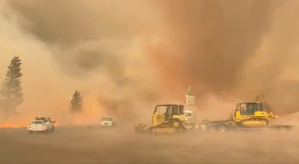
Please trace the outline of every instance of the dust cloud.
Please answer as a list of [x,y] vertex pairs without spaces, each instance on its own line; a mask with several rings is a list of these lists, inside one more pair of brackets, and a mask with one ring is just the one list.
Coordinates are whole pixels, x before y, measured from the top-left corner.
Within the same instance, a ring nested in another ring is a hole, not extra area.
[[299,69],[296,62],[298,58],[296,46],[298,42],[298,36],[296,20],[298,14],[296,10],[299,6],[298,1],[258,0],[217,0],[213,1],[195,0],[182,1],[176,0],[129,0],[125,1],[117,0],[86,1],[76,0],[53,1],[39,0],[29,0],[25,1],[11,0],[1,1],[0,10],[0,18],[1,48],[0,72],[5,72],[7,65],[12,56],[20,56],[23,62],[23,83],[25,98],[24,104],[20,108],[21,115],[15,117],[28,118],[38,115],[49,115],[63,119],[63,113],[68,113],[68,104],[74,91],[78,88],[84,96],[85,107],[79,122],[98,122],[99,116],[104,114],[127,115],[126,117],[150,113],[156,103],[184,102],[184,96],[188,87],[191,86],[197,99],[197,108],[220,113],[226,107],[233,108],[237,101],[249,101],[260,95],[271,104],[275,111],[280,114],[287,114],[297,111],[298,79],[295,72]]

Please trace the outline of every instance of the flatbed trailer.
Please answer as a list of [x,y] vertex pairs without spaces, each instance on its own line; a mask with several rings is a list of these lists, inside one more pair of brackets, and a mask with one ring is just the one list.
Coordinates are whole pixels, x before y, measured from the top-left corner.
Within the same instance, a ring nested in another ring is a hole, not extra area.
[[235,109],[231,111],[229,118],[225,120],[215,121],[210,121],[206,120],[202,121],[200,127],[202,130],[213,131],[218,131],[222,132],[236,130],[258,130],[267,129],[282,130],[282,131],[294,129],[292,125],[271,125],[270,123],[274,120],[278,119],[278,116],[274,115],[273,112],[269,113],[266,111],[262,102],[241,102],[243,103],[238,103]]
[[239,124],[230,120],[214,121],[208,121],[206,120],[202,122],[200,126],[201,130],[212,132],[216,131],[223,132],[229,131],[244,130],[254,130],[271,129],[284,131],[293,129],[293,126],[291,125],[272,125],[268,124],[264,126],[245,126],[241,124]]

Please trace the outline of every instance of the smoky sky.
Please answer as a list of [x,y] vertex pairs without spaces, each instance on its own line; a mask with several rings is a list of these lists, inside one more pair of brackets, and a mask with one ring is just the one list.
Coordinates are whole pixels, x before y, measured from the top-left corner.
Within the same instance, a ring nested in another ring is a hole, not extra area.
[[185,1],[155,1],[156,7],[163,6],[162,11],[166,18],[166,20],[171,28],[171,46],[179,52],[177,55],[169,54],[169,58],[174,58],[173,69],[179,69],[184,73],[177,75],[186,82],[192,82],[192,84],[205,85],[211,92],[226,92],[234,89],[239,80],[248,59],[252,57],[261,44],[263,36],[267,34],[271,27],[269,22],[276,8],[275,1],[267,1],[263,0],[259,1],[251,0],[240,1],[234,0],[222,1],[224,0],[202,1],[195,0]]
[[[161,1],[152,1],[157,9],[164,17],[169,29],[168,37],[165,46],[157,45],[149,46],[149,56],[160,69],[161,77],[172,89],[174,95],[177,93],[181,94],[186,91],[179,92],[182,86],[192,85],[199,102],[203,103],[206,95],[210,93],[215,94],[224,99],[233,97],[237,97],[246,101],[254,101],[255,96],[260,96],[274,106],[274,110],[279,113],[298,111],[298,106],[289,102],[289,107],[281,107],[287,104],[283,101],[288,99],[296,102],[294,92],[298,91],[298,83],[293,80],[287,81],[279,79],[285,72],[289,62],[296,55],[290,52],[298,42],[293,39],[287,44],[279,38],[279,34],[273,34],[274,32],[287,30],[295,28],[288,21],[294,20],[296,14],[292,8],[292,14],[286,15],[282,14],[282,17],[289,17],[284,27],[277,27],[273,22],[280,22],[275,14],[278,12],[284,13],[283,7],[287,3],[292,1],[252,0],[239,1],[237,0],[219,0],[205,1],[193,0],[186,1],[165,0]],[[266,44],[271,41],[265,40],[272,37],[273,41],[269,50],[262,51]],[[285,32],[281,38],[293,38],[295,33]],[[291,83],[292,87],[287,85]]]
[[[208,94],[214,94],[223,99],[229,98],[254,99],[256,95],[262,94],[268,97],[268,101],[276,101],[279,93],[283,93],[284,97],[293,98],[294,94],[290,92],[297,88],[296,82],[280,82],[279,78],[285,71],[293,54],[281,54],[294,48],[281,43],[272,32],[278,29],[286,31],[294,28],[287,26],[278,27],[272,22],[286,20],[286,25],[293,20],[280,17],[278,21],[275,14],[283,8],[287,8],[291,1],[266,0],[168,0],[133,0],[129,1],[107,0],[94,1],[66,0],[28,0],[24,1],[14,0],[6,0],[11,8],[15,10],[24,21],[20,21],[19,25],[25,31],[51,47],[55,58],[67,74],[75,78],[85,76],[91,72],[108,74],[116,85],[120,87],[127,86],[145,100],[149,97],[153,99],[162,96],[179,100],[183,96],[190,84],[194,90],[194,94],[201,100]],[[148,85],[142,88],[134,87],[148,79],[132,76],[126,77],[126,69],[140,62],[125,53],[127,44],[136,38],[144,38],[143,53],[138,54],[150,64],[134,68],[140,70],[147,69],[156,71],[157,79],[163,89],[157,90]],[[267,44],[274,45],[271,54],[271,58],[267,58],[262,50],[265,45],[265,38],[273,36]],[[133,104],[126,95],[122,100],[115,102],[109,100],[109,106],[119,106],[118,102],[122,104]],[[154,44],[149,41],[156,37],[162,38],[160,42]],[[297,40],[293,38],[291,45],[297,44]],[[289,37],[296,37],[290,33],[285,33]],[[285,87],[287,83],[292,83],[292,87]],[[295,111],[294,107],[283,111]],[[285,88],[284,92],[276,90]],[[293,16],[298,13],[292,12]]]

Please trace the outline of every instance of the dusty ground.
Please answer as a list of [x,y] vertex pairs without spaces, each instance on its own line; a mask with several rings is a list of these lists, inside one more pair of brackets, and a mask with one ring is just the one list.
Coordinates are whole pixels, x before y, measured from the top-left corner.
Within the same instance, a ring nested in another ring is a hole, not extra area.
[[183,135],[161,136],[157,136],[135,135],[132,128],[101,129],[97,127],[88,128],[85,126],[81,127],[57,127],[55,133],[51,134],[35,134],[31,135],[24,129],[2,129],[0,133],[0,163],[79,163],[145,163],[239,163],[299,163],[299,137],[296,131],[285,133],[263,131],[258,134],[251,132],[246,132],[238,133],[234,132],[220,133],[213,133],[191,132]]

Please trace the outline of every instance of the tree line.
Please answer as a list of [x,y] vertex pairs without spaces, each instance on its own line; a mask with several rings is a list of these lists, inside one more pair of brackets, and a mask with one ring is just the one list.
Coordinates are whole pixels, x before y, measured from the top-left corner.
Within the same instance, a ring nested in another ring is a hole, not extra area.
[[[19,114],[21,113],[17,112],[17,107],[21,105],[24,101],[24,97],[21,79],[23,75],[22,70],[22,63],[21,59],[17,56],[12,58],[6,72],[4,82],[3,80],[2,86],[0,92],[0,109],[3,113],[3,122],[5,126],[7,119],[14,115]],[[81,111],[82,111],[83,102],[83,98],[81,94],[77,89],[72,96],[69,106],[69,111],[72,113],[77,113]]]

